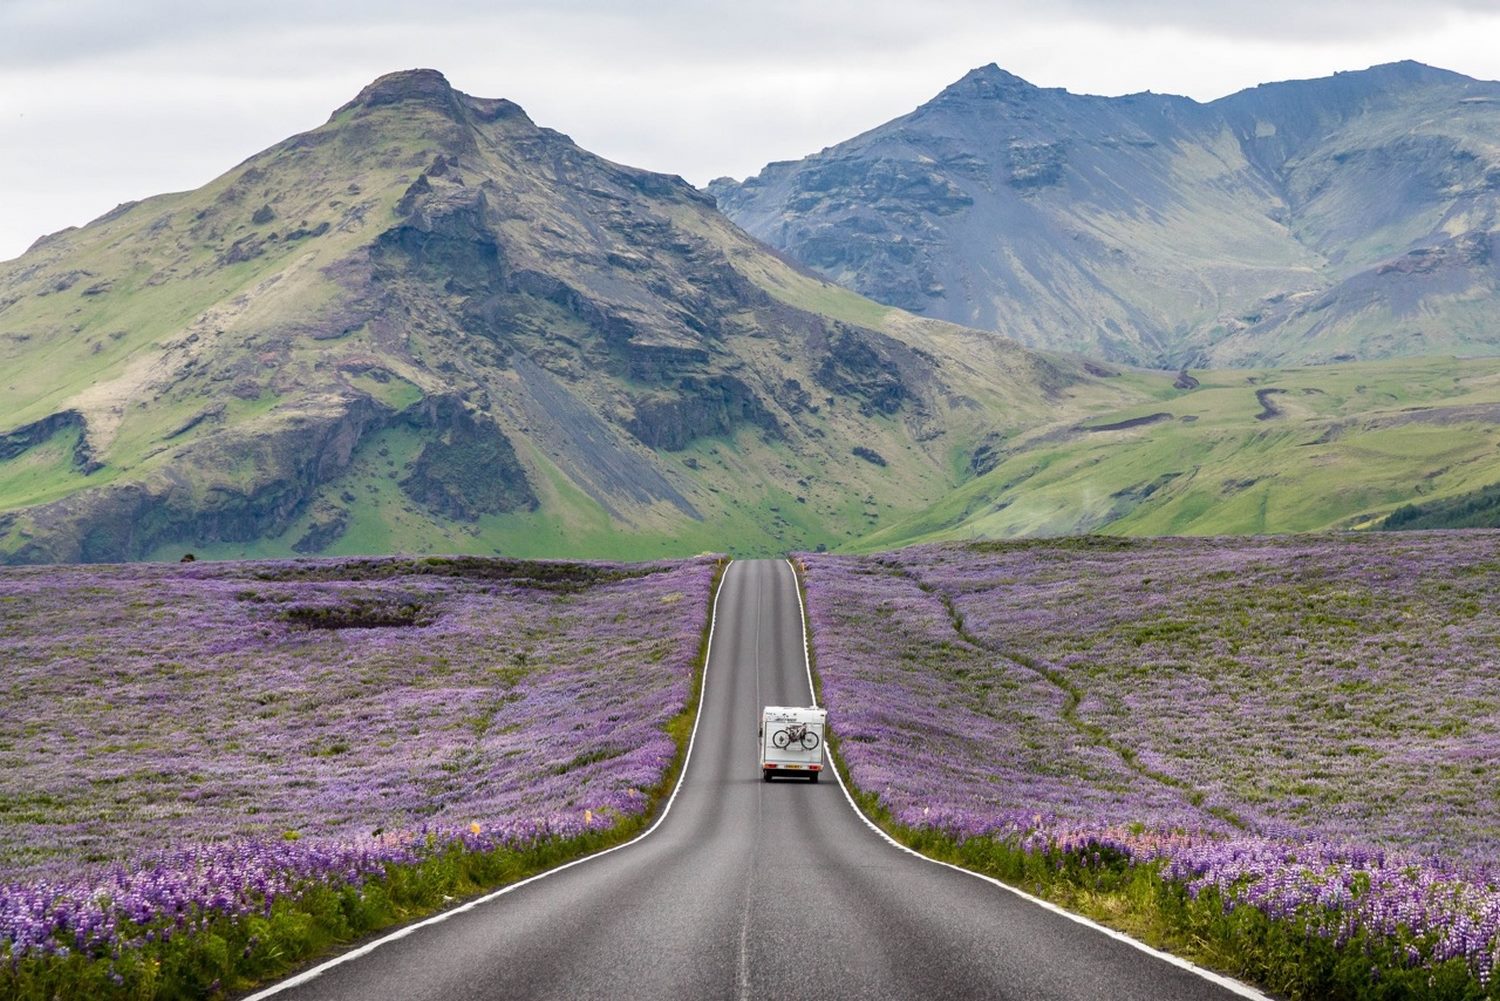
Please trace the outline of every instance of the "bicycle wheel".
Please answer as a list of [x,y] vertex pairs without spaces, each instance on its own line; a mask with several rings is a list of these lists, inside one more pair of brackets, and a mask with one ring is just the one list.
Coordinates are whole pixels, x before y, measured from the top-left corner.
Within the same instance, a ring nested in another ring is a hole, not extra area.
[[787,747],[790,739],[786,730],[782,729],[775,732],[772,737],[772,742],[775,747],[779,749],[783,749]]
[[804,750],[809,751],[815,750],[819,745],[820,739],[816,734],[809,730],[804,732],[801,739],[801,745]]

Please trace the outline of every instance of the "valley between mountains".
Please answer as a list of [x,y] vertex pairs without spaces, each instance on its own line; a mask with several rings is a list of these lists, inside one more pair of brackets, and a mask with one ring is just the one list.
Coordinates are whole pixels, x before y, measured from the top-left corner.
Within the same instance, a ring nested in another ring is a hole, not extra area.
[[[752,238],[685,181],[607,162],[531,121],[515,103],[460,94],[437,72],[417,69],[380,78],[319,126],[256,155],[200,189],[124,205],[88,226],[47,236],[0,272],[0,559],[13,563],[422,551],[643,558],[703,551],[868,548],[925,538],[1080,532],[1274,532],[1369,526],[1410,502],[1466,497],[1495,481],[1500,360],[1398,359],[1292,369],[1153,370],[1134,366],[1181,352],[1053,352],[1092,346],[1065,338],[1040,351],[1000,334],[915,315],[839,287],[791,242],[784,256]],[[920,115],[944,121],[1043,97],[977,70]],[[1010,160],[1008,196],[1040,211],[1074,170],[1065,159],[1028,189]],[[1486,167],[1476,159],[1457,189],[1471,221],[1487,218]],[[737,192],[710,186],[734,218],[763,233],[745,201],[764,179]],[[1421,93],[1482,95],[1480,85],[1417,72]],[[1476,97],[1454,128],[1482,129],[1487,106]],[[1488,334],[1435,346],[1488,353]],[[1012,316],[1046,318],[1048,309],[1016,300]],[[997,217],[995,233],[1030,240]],[[829,222],[828,239],[860,247]],[[1486,297],[1460,296],[1486,316]],[[1254,355],[1208,354],[1237,363]]]
[[[1402,62],[1320,80],[1269,84],[1207,104],[1153,93],[1106,99],[1038,88],[993,66],[976,69],[910,114],[805,158],[706,187],[601,159],[504,99],[464,95],[433,69],[382,75],[329,116],[196,189],[134,201],[0,264],[0,565],[0,656],[11,684],[0,720],[0,998],[459,997],[959,997],[1500,999],[1500,878],[1495,867],[1500,753],[1500,532],[1393,530],[1500,527],[1500,85]],[[775,761],[767,706],[807,706],[795,738],[815,758]]]

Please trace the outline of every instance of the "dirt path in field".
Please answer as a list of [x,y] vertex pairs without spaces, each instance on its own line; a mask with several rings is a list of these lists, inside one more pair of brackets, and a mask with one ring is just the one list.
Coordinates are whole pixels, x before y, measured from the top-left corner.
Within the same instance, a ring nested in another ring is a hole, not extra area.
[[1126,768],[1143,777],[1175,790],[1191,804],[1241,830],[1250,827],[1242,818],[1222,807],[1204,807],[1205,793],[1190,782],[1151,768],[1141,762],[1135,750],[1101,726],[1083,719],[1077,711],[1087,692],[1060,670],[1047,666],[1025,654],[1003,648],[971,632],[952,597],[908,568],[893,568],[892,572],[913,582],[920,590],[937,598],[943,605],[955,634],[964,643],[1010,662],[1034,674],[1059,690],[1066,697],[1059,717],[1091,744],[1115,753]]

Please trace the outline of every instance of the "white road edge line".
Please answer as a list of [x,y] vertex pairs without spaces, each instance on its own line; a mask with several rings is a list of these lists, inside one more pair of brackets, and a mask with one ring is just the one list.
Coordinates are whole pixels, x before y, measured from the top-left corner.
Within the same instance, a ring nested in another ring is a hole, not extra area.
[[705,649],[703,675],[693,727],[679,777],[661,813],[648,829],[629,841],[555,867],[407,926],[286,979],[247,997],[242,1001],[259,1001],[308,982],[336,967],[367,955],[382,946],[490,902],[529,884],[636,844],[652,834],[666,819],[686,777],[708,688],[708,666],[711,661],[712,644],[717,620],[717,606],[724,589],[724,581],[734,560],[726,565],[712,604],[708,641]]
[[[850,807],[865,825],[891,846],[924,861],[977,878],[1076,923],[1101,933],[1158,959],[1196,975],[1238,996],[1256,1001],[1274,1001],[1269,996],[1246,984],[1194,964],[1180,957],[1152,947],[1122,932],[1108,927],[991,877],[957,865],[928,857],[898,842],[874,823],[856,804],[837,767],[830,757],[830,766]],[[805,601],[795,567],[788,557],[786,562],[793,575],[803,627],[804,658],[812,705],[818,705],[810,667],[809,637],[806,618]]]

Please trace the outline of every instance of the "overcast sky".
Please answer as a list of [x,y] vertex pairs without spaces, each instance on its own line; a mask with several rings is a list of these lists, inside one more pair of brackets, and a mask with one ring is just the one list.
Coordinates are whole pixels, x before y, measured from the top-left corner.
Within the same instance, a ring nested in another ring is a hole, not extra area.
[[699,185],[718,175],[746,176],[771,160],[800,157],[909,111],[975,66],[993,62],[1037,84],[1108,96],[1154,89],[1208,100],[1265,81],[1311,77],[1409,58],[1487,79],[1500,79],[1500,5],[1493,0],[762,0],[536,0],[254,0],[223,5],[209,0],[0,0],[0,260],[18,255],[40,234],[86,222],[122,201],[199,186],[260,149],[319,124],[370,80],[387,71],[423,66],[438,68],[465,93],[516,100],[539,122],[616,161],[682,175]]

